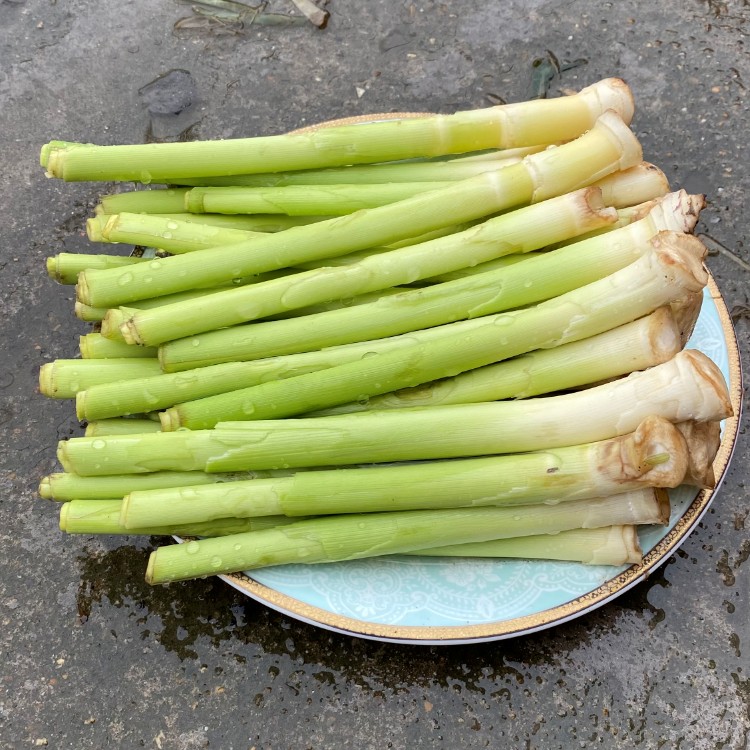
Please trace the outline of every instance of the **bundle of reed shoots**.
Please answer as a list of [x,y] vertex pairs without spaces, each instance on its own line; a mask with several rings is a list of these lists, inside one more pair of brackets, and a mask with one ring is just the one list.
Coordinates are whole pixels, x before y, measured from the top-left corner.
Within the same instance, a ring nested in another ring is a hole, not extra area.
[[[58,457],[64,471],[41,479],[40,495],[61,502],[60,527],[69,533],[175,535],[192,540],[155,550],[145,575],[152,584],[289,563],[322,563],[394,554],[569,560],[585,564],[620,565],[640,562],[637,526],[670,522],[669,489],[679,486],[711,487],[721,421],[733,413],[723,375],[706,355],[685,347],[699,313],[706,280],[705,249],[692,233],[705,199],[670,188],[659,168],[646,162],[629,124],[634,112],[632,93],[620,79],[605,79],[571,96],[463,112],[321,127],[284,135],[191,143],[101,146],[54,140],[42,148],[41,163],[52,178],[143,183],[146,187],[104,196],[86,226],[89,239],[106,252],[50,257],[46,272],[61,284],[76,284],[75,315],[97,327],[80,338],[80,359],[57,360],[41,367],[40,390],[49,397],[73,399],[87,434],[59,443]],[[140,257],[123,255],[117,244],[149,247]]]

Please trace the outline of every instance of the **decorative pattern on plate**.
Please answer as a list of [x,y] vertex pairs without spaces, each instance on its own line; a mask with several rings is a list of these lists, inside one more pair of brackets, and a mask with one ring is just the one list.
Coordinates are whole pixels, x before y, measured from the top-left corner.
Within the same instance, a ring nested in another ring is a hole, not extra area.
[[[322,627],[377,640],[419,643],[462,643],[495,640],[538,630],[577,617],[608,601],[639,582],[678,548],[706,511],[716,491],[681,487],[671,493],[673,511],[668,527],[644,527],[639,534],[645,557],[642,564],[619,568],[544,561],[445,560],[399,556],[316,566],[292,565],[221,577],[230,585],[282,612]],[[742,402],[742,381],[738,347],[729,314],[713,279],[709,278],[700,317],[687,347],[701,349],[719,366],[728,382],[735,415],[726,421],[723,439],[714,466],[720,484],[734,450]]]

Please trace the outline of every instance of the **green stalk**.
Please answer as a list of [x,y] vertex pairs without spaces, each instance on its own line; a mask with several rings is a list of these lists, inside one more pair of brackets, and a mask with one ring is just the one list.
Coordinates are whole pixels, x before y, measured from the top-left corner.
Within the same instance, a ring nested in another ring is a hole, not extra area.
[[39,376],[39,390],[44,395],[55,399],[74,398],[77,392],[97,384],[120,382],[133,378],[156,374],[161,372],[158,360],[142,358],[124,358],[120,359],[59,359],[41,366]]
[[90,437],[95,436],[125,434],[140,434],[150,432],[159,432],[161,429],[160,422],[146,418],[112,418],[114,419],[95,420],[88,423],[85,430],[85,436]]
[[289,524],[296,520],[282,516],[247,519],[228,518],[206,523],[166,527],[147,527],[135,529],[126,529],[119,524],[121,500],[83,500],[75,499],[63,504],[60,509],[60,530],[75,534],[120,534],[125,535],[188,536],[216,537],[261,530]]
[[179,179],[179,184],[199,186],[228,187],[271,187],[339,185],[369,185],[405,182],[441,182],[461,180],[520,161],[527,153],[505,156],[500,152],[494,152],[492,158],[479,161],[462,161],[458,160],[390,163],[301,171],[199,178],[189,178]]
[[519,103],[447,115],[438,115],[408,120],[385,121],[323,128],[296,134],[216,141],[116,146],[97,146],[79,145],[69,149],[61,148],[49,150],[45,160],[48,174],[68,181],[101,180],[139,181],[146,183],[180,177],[230,175],[331,167],[500,148],[553,143],[574,138],[592,127],[597,117],[609,109],[617,109],[628,123],[633,111],[632,95],[624,83],[616,79],[607,79],[585,89],[575,96]]
[[116,342],[108,340],[99,333],[90,333],[79,337],[79,349],[84,360],[130,358],[156,358],[158,349],[151,347],[143,347],[127,345],[123,342]]
[[331,218],[327,216],[311,217],[313,216],[292,217],[281,214],[265,215],[237,215],[205,214],[197,215],[185,212],[183,208],[179,212],[161,213],[143,211],[137,212],[142,215],[147,213],[157,218],[193,224],[207,225],[237,230],[243,230],[257,232],[278,232],[293,227],[306,225]]
[[[121,213],[109,217],[101,230],[104,241],[115,243],[125,243],[155,247],[173,254],[188,252],[214,246],[231,244],[265,236],[265,233],[192,223],[145,214]],[[87,229],[97,223],[91,219],[87,223]],[[93,239],[89,231],[89,239]]]
[[144,262],[144,258],[137,257],[100,254],[91,255],[82,253],[62,253],[47,258],[46,265],[48,276],[59,283],[67,285],[76,284],[79,274],[89,269],[115,269],[132,266]]
[[617,566],[640,563],[643,559],[635,525],[614,525],[593,529],[573,529],[553,534],[546,534],[432,548],[409,553],[413,555],[449,557],[512,558],[575,561],[585,564]]
[[458,233],[366,257],[356,263],[342,267],[328,266],[243,289],[231,289],[205,298],[188,310],[188,305],[174,305],[156,312],[135,314],[122,330],[126,341],[150,345],[224,327],[337,298],[345,298],[409,283],[506,254],[526,252],[612,222],[616,219],[615,210],[603,208],[597,189],[587,188],[513,211]]
[[[126,242],[154,247],[176,254],[235,243],[262,235],[262,233],[200,224],[196,222],[180,221],[155,215],[124,213],[110,216],[104,223],[99,241]],[[339,258],[319,260],[301,264],[298,268],[317,268],[324,265],[349,265],[360,260],[368,254],[406,246],[454,233],[469,226],[465,224],[456,227],[451,226],[395,243],[383,248],[371,248],[363,253],[351,253]],[[99,225],[102,217],[88,220],[89,238],[94,240],[90,229],[97,226],[97,232],[101,233]],[[250,277],[254,281],[286,274],[276,271]],[[176,301],[176,295],[156,298]],[[140,309],[144,307],[142,300],[132,306]],[[239,280],[234,279],[232,285],[237,286]],[[177,293],[187,295],[191,292]]]
[[665,231],[652,241],[652,250],[626,268],[534,307],[477,319],[469,335],[463,330],[427,344],[416,343],[399,351],[378,354],[358,361],[280,381],[268,383],[175,406],[160,414],[163,430],[207,428],[226,420],[278,419],[353,401],[363,401],[373,396],[448,377],[540,348],[547,348],[596,335],[643,316],[683,295],[685,290],[702,289],[708,278],[702,265],[705,249],[695,237]]
[[204,286],[217,285],[238,277],[291,266],[300,262],[336,256],[378,245],[387,244],[439,228],[475,219],[529,202],[536,202],[577,189],[612,172],[638,163],[641,158],[640,146],[632,133],[614,113],[604,113],[591,130],[576,140],[555,149],[528,156],[520,163],[466,180],[452,183],[451,187],[419,195],[394,203],[242,243],[151,261],[141,269],[93,271],[82,273],[77,289],[80,301],[95,306],[118,306],[134,300]]
[[[226,332],[218,331],[205,334],[201,336],[167,343],[159,349],[160,364],[165,372],[183,371],[192,368],[246,359],[255,354],[254,332],[256,324],[249,326],[241,326]],[[469,335],[482,321],[473,320],[449,324],[384,339],[375,340],[357,345],[366,348],[358,350],[364,353],[383,353],[414,344],[427,344],[452,335]],[[343,347],[333,347],[323,350],[334,358],[325,358],[329,366],[346,363],[352,359],[338,359],[339,354],[355,344]],[[653,299],[654,305],[653,309],[667,303],[657,302],[658,296]],[[684,289],[678,300],[684,299],[687,293]],[[287,357],[275,358],[281,362],[285,362]],[[642,314],[648,314],[652,310],[646,310]],[[247,386],[257,384],[248,381]],[[314,357],[314,353],[310,351],[309,356]]]
[[404,463],[399,465],[297,472],[294,476],[243,482],[131,492],[124,498],[120,523],[127,528],[176,525],[209,521],[227,517],[250,517],[274,515],[301,516],[468,507],[503,506],[601,497],[644,487],[677,487],[684,479],[688,464],[686,442],[676,427],[666,420],[655,417],[644,420],[634,433],[594,443],[560,448],[553,451],[458,460]]
[[[689,195],[683,189],[628,210],[619,210],[617,222],[593,231],[591,236],[566,240],[547,249],[553,249],[574,244],[582,248],[597,246],[606,246],[611,242],[617,242],[623,245],[647,242],[660,231],[667,230],[689,233],[693,231],[705,202],[703,195]],[[503,259],[500,258],[429,278],[433,282],[449,281],[495,270],[504,266]]]
[[[76,397],[76,410],[80,419],[99,419],[162,409],[178,403],[236,390],[239,383],[244,387],[295,376],[324,369],[348,362],[356,361],[375,352],[391,351],[410,346],[414,336],[403,336],[355,344],[318,351],[245,362],[231,362],[154,376],[129,381],[127,390],[115,385],[102,384],[79,392]],[[419,339],[429,340],[444,333],[439,328],[429,332],[418,332]],[[123,345],[139,351],[141,347]]]
[[563,503],[556,506],[520,506],[512,508],[473,508],[427,511],[407,511],[362,515],[356,514],[306,520],[277,528],[159,548],[150,556],[146,574],[147,582],[154,584],[214,574],[229,573],[291,563],[324,563],[403,553],[433,547],[497,539],[632,522],[619,520],[624,516],[647,517],[650,522],[664,517],[654,512],[652,502],[646,501],[648,512],[639,507],[631,510],[627,499],[615,496],[604,500]]
[[378,207],[406,199],[419,194],[448,187],[450,182],[398,182],[382,184],[351,184],[318,186],[312,185],[301,185],[285,187],[195,187],[187,192],[185,206],[190,213],[208,213],[234,214],[279,213],[289,215],[321,215],[342,216],[364,209]]
[[[468,371],[453,377],[371,398],[364,402],[354,402],[314,413],[307,416],[325,416],[355,412],[493,401],[511,398],[524,398],[584,386],[624,375],[666,362],[682,349],[679,332],[669,307],[665,306],[648,316],[592,337],[548,349],[540,349],[499,363]],[[106,384],[95,388],[113,388]]]
[[[287,319],[254,323],[247,333],[250,340],[243,348],[243,355],[249,359],[283,355],[391,336],[466,319],[470,319],[534,304],[563,294],[612,274],[634,261],[651,247],[647,242],[631,242],[627,227],[600,238],[573,244],[538,256],[525,262],[420,289],[403,289],[397,295],[383,295],[370,302]],[[209,335],[212,339],[236,340],[237,330],[229,329]]]
[[186,187],[177,189],[151,189],[134,191],[102,196],[100,200],[101,212],[105,214],[117,214],[125,212],[134,213],[171,213],[184,211],[184,196],[187,191]]
[[673,422],[722,420],[733,413],[723,375],[708,357],[695,350],[684,350],[668,362],[616,381],[569,394],[538,399],[385,411],[315,418],[218,424],[217,429],[96,438],[73,438],[58,444],[58,459],[66,471],[86,476],[163,471],[207,471],[212,473],[463,457],[533,451],[602,440],[634,431],[642,420],[653,414]]
[[87,500],[117,498],[121,499],[130,492],[166,488],[239,481],[290,473],[288,472],[250,472],[221,474],[217,473],[210,474],[200,471],[163,471],[143,474],[122,474],[107,476],[81,476],[74,473],[54,473],[42,478],[39,487],[39,493],[42,498],[63,501],[76,499]]
[[[149,309],[187,300],[193,300],[215,290],[207,290],[197,289],[165,296],[136,301],[137,308],[131,308],[134,310]],[[84,320],[100,322],[106,318],[110,308],[103,308],[91,307],[76,301],[75,306],[76,316]],[[111,341],[120,341],[124,343],[124,339],[115,326],[110,322],[101,331],[108,331],[104,338]],[[253,283],[253,281],[240,280],[245,283]],[[122,316],[121,323],[126,317]]]
[[85,322],[90,322],[94,323],[102,321],[107,312],[107,308],[99,308],[88,306],[76,301],[74,304],[74,313],[77,318]]

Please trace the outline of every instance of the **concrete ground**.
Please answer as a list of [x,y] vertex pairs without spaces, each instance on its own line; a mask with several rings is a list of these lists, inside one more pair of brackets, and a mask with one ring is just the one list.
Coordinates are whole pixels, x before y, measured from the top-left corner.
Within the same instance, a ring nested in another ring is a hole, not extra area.
[[[166,1],[2,0],[0,4],[0,190],[2,194],[3,354],[0,364],[0,482],[0,747],[260,750],[344,748],[663,748],[740,750],[747,747],[750,727],[750,521],[745,484],[748,474],[747,417],[724,486],[698,529],[656,575],[593,614],[546,632],[517,640],[462,647],[417,647],[380,644],[332,634],[270,611],[214,579],[151,589],[142,578],[150,541],[65,537],[56,528],[55,508],[35,496],[39,477],[55,469],[56,440],[81,433],[70,403],[49,402],[34,392],[39,364],[76,354],[76,336],[86,330],[72,315],[72,290],[47,280],[43,259],[59,251],[91,251],[82,233],[84,219],[105,186],[47,181],[38,165],[38,147],[51,138],[116,143],[178,137],[229,137],[279,132],[321,119],[379,111],[460,109],[528,98],[538,85],[536,59],[579,62],[549,83],[552,95],[615,74],[630,81],[639,105],[634,125],[648,159],[663,167],[674,184],[709,195],[698,231],[710,237],[709,265],[731,310],[748,365],[748,112],[750,8],[745,0],[665,0],[661,2],[576,0],[330,1],[330,25],[323,32],[310,25],[236,28],[199,22],[175,31],[174,22],[193,14],[188,6]],[[142,88],[172,70],[182,70],[164,91]],[[186,108],[177,118],[158,114]]]

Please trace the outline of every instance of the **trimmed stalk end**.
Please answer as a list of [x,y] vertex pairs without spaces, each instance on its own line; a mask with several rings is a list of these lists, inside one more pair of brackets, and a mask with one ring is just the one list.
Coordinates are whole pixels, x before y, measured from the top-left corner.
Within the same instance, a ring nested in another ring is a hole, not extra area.
[[584,563],[594,565],[612,565],[637,564],[642,562],[643,553],[639,541],[635,525],[609,526],[606,540],[599,546],[591,550],[590,557]]
[[88,239],[93,242],[104,242],[105,239],[102,233],[102,224],[98,217],[88,218],[86,222],[86,231]]
[[690,378],[694,381],[702,400],[692,418],[701,421],[712,421],[719,420],[733,416],[733,411],[727,385],[721,370],[708,356],[698,350],[686,349],[675,356],[674,360],[686,379]]
[[663,488],[654,488],[654,492],[658,509],[658,516],[654,523],[661,525],[667,525],[669,522],[671,514],[671,503],[668,491]]
[[149,555],[149,557],[145,574],[145,579],[146,583],[154,585],[157,582],[155,578],[156,554],[156,550]]
[[41,498],[46,499],[53,499],[52,485],[51,476],[44,476],[40,481],[38,489],[38,492]]
[[47,257],[46,262],[46,271],[49,277],[54,280],[60,282],[60,277],[58,271],[58,260],[56,255],[51,257]]
[[639,478],[654,486],[665,487],[676,487],[683,482],[688,466],[688,447],[682,435],[672,423],[662,417],[650,416],[641,423],[633,435],[633,447],[635,451],[635,468],[641,472]]
[[650,244],[655,251],[659,265],[681,285],[687,292],[694,292],[701,291],[708,282],[708,275],[703,263],[706,252],[705,246],[694,236],[672,231],[660,231],[655,237],[650,240]]
[[689,450],[689,463],[684,483],[702,488],[714,488],[716,484],[716,477],[713,468],[713,463],[721,443],[721,426],[719,421],[704,422],[688,421],[676,425],[686,442]]
[[120,308],[109,308],[102,321],[101,326],[101,333],[104,338],[116,341],[122,341],[122,336],[121,327],[125,320],[125,315]]
[[40,150],[40,166],[47,168],[49,157],[52,149],[52,143],[47,143],[42,146]]
[[[75,399],[75,404],[76,416],[79,421],[82,421],[86,419],[86,390],[77,392]],[[87,428],[87,434],[88,432],[88,426]]]
[[635,109],[634,97],[628,84],[622,79],[613,77],[601,80],[581,90],[579,96],[587,100],[589,107],[593,114],[608,110],[613,110],[618,113],[624,122],[628,124],[631,122]]
[[72,468],[68,459],[67,454],[67,441],[59,441],[56,453],[56,456],[58,461],[66,472],[72,472]]
[[139,345],[143,343],[139,336],[136,323],[132,317],[120,321],[119,332],[125,342],[126,343],[132,345]]
[[670,307],[678,329],[682,346],[686,345],[693,332],[699,316],[703,301],[703,291],[697,292],[689,292],[683,297],[670,303]]
[[597,454],[597,472],[617,482],[622,482],[627,485],[640,484],[646,486],[675,487],[682,483],[688,467],[687,446],[682,436],[672,423],[665,419],[657,416],[651,416],[642,421],[634,432],[599,444],[600,450]]
[[91,359],[90,341],[87,337],[87,335],[79,335],[79,349],[82,359]]
[[649,213],[657,225],[665,230],[688,233],[692,232],[706,203],[704,195],[700,194],[691,195],[683,189],[670,193],[658,200]]
[[76,298],[81,302],[85,304],[93,305],[93,301],[91,297],[87,276],[87,271],[84,271],[79,274],[76,286]]
[[61,531],[67,531],[67,521],[69,510],[70,502],[66,502],[61,505],[60,509],[59,522],[59,527]]
[[624,170],[637,165],[642,162],[643,156],[641,144],[623,118],[615,110],[607,110],[596,121],[594,129],[605,130],[621,151],[621,155],[618,161],[618,170]]
[[64,179],[64,152],[55,146],[54,143],[48,144],[48,149],[44,155],[45,162],[42,166],[46,169],[45,175],[49,177]]
[[54,363],[46,363],[40,367],[39,376],[39,390],[41,394],[50,397],[54,397],[55,393],[54,380]]
[[103,241],[110,242],[110,234],[119,228],[120,220],[120,214],[112,214],[110,215],[102,215],[99,219]]
[[618,529],[626,554],[621,564],[638,564],[642,562],[643,556],[643,552],[639,540],[636,527],[632,524],[627,526],[622,526]]
[[118,522],[123,528],[130,528],[128,522],[128,517],[130,498],[130,493],[129,493],[123,497],[120,508],[120,514]]
[[161,425],[162,432],[168,432],[175,431],[181,427],[180,418],[179,413],[176,408],[165,409],[167,410],[159,412],[159,418]]

